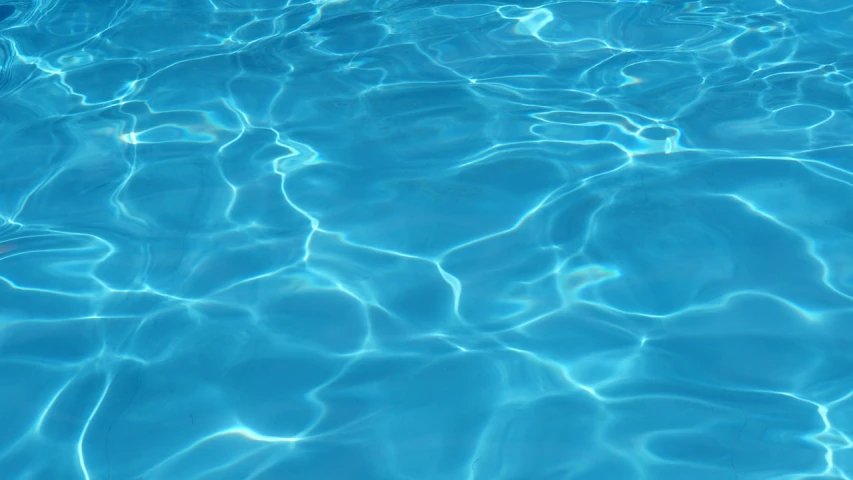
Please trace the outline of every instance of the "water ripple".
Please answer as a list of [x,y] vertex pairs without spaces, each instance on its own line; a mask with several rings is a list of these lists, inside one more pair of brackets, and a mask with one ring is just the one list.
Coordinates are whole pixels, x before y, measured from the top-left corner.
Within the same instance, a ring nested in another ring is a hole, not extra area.
[[853,111],[853,7],[842,1],[771,0],[666,2],[653,0],[475,1],[218,0],[65,2],[19,0],[0,6],[0,368],[3,399],[0,469],[8,478],[104,480],[330,478],[409,479],[849,479],[853,475],[850,328],[853,312],[853,164],[850,159]]

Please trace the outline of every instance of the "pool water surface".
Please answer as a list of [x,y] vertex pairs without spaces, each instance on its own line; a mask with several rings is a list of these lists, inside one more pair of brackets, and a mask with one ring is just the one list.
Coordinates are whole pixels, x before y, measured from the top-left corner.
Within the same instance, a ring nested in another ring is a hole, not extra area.
[[560,1],[422,0],[0,0],[0,439],[0,478],[14,480],[849,480],[853,474],[853,3],[839,0]]

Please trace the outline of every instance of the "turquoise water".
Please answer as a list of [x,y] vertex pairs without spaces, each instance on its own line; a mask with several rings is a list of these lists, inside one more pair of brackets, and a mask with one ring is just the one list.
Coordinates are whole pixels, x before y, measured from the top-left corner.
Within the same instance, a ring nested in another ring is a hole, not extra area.
[[853,477],[853,5],[843,0],[566,1],[282,0],[2,0],[0,18],[0,478],[42,480],[415,480],[839,480]]

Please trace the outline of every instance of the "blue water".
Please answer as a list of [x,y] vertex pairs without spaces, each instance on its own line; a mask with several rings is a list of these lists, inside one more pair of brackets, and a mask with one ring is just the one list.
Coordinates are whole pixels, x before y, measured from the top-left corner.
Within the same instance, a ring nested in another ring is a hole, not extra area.
[[853,4],[848,0],[552,1],[432,0],[1,0],[0,34],[0,479],[51,480],[837,480],[853,478]]

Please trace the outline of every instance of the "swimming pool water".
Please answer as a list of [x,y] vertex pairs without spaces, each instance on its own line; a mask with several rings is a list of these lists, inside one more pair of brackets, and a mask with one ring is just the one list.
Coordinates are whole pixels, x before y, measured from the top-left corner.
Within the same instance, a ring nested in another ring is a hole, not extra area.
[[840,0],[561,1],[421,0],[2,0],[0,18],[0,478],[46,480],[438,479],[445,480],[837,480],[853,478],[853,3]]

